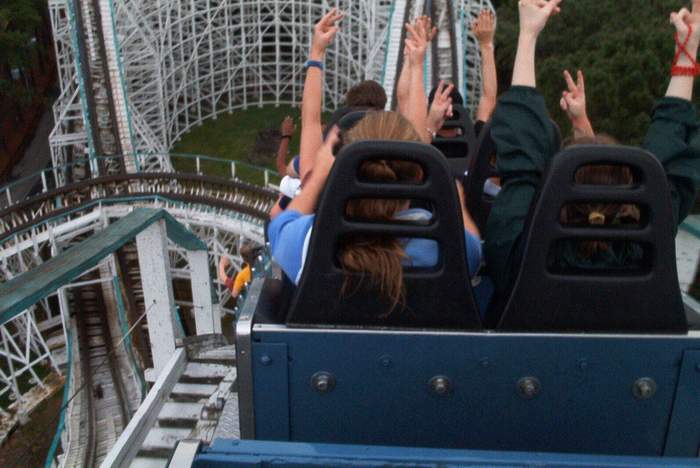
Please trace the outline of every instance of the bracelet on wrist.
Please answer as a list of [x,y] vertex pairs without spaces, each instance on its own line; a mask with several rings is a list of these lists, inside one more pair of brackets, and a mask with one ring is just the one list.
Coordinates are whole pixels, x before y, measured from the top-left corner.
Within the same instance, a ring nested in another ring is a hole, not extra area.
[[323,63],[321,61],[313,60],[307,60],[304,67],[306,71],[307,70],[312,67],[315,67],[323,71],[324,69]]
[[673,65],[671,69],[671,76],[688,76],[695,77],[700,76],[700,65],[696,62],[691,66],[687,66]]

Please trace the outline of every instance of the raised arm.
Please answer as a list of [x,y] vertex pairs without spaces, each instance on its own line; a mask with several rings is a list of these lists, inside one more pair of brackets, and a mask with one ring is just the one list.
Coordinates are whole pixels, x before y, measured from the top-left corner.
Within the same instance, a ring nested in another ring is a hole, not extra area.
[[502,178],[503,187],[495,201],[486,226],[484,250],[491,275],[497,290],[503,293],[508,291],[519,268],[522,257],[523,231],[532,202],[535,196],[548,160],[554,153],[554,131],[542,96],[535,88],[535,47],[537,38],[551,15],[558,11],[559,0],[521,0],[519,4],[520,20],[520,33],[513,74],[513,86],[499,98],[493,117],[492,135],[497,151],[497,165]]
[[308,178],[304,183],[304,188],[292,201],[287,208],[288,211],[296,211],[302,214],[312,214],[315,212],[317,203],[331,169],[334,163],[335,159],[332,152],[333,148],[339,141],[339,129],[335,125],[328,134],[326,140],[322,144],[316,156],[314,170],[309,174]]
[[521,86],[536,87],[535,62],[535,55],[537,38],[545,26],[550,16],[559,12],[559,5],[562,0],[519,0],[520,30],[512,80],[512,86]]
[[396,87],[397,111],[406,117],[406,111],[408,107],[408,102],[410,90],[411,74],[411,69],[408,54],[408,49],[404,48],[401,72]]
[[286,159],[288,152],[290,141],[296,129],[293,118],[290,116],[286,116],[281,125],[280,132],[281,133],[279,146],[276,159],[276,165],[279,175],[282,177],[287,174],[287,166]]
[[472,31],[479,42],[482,66],[482,93],[476,115],[477,120],[484,121],[488,121],[491,117],[495,108],[496,104],[498,89],[494,48],[495,22],[494,14],[489,10],[483,10],[477,19],[472,25]]
[[700,71],[696,61],[698,46],[700,42],[700,0],[694,0],[692,12],[685,9],[672,13],[670,19],[676,30],[677,49],[666,96],[657,102],[652,115],[652,121],[644,142],[644,148],[654,154],[665,168],[670,189],[674,217],[677,225],[687,216],[694,202],[700,183],[700,130],[697,117],[697,111],[692,102],[694,80]]
[[330,11],[315,25],[303,93],[301,122],[302,128],[300,146],[300,177],[302,181],[314,165],[314,158],[323,141],[322,134],[321,111],[323,88],[323,69],[318,64],[323,62],[327,48],[332,42],[339,29],[337,23],[341,20],[343,15],[335,8]]
[[700,41],[700,0],[693,0],[692,12],[685,8],[670,14],[670,20],[676,30],[676,50],[671,79],[665,97],[675,97],[689,101],[692,99],[694,80],[700,71],[697,61],[697,54]]
[[565,69],[564,76],[567,86],[567,90],[563,91],[560,103],[561,108],[565,111],[572,125],[574,138],[577,139],[583,137],[594,137],[594,131],[587,115],[584,77],[581,69],[577,73],[577,81],[575,84],[570,73]]
[[405,46],[408,50],[408,54],[410,70],[410,82],[408,104],[404,115],[413,125],[423,142],[430,143],[432,138],[427,128],[427,114],[428,110],[424,79],[424,71],[425,55],[429,44],[437,32],[436,28],[431,29],[429,20],[425,17],[421,17],[412,25],[406,24],[408,35],[405,42]]

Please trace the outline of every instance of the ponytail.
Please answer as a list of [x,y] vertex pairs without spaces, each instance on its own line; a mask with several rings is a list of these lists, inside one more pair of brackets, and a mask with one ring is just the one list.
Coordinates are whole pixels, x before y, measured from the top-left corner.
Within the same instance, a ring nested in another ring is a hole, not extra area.
[[[402,245],[398,239],[389,236],[369,235],[355,236],[345,242],[340,251],[340,263],[344,270],[355,273],[366,273],[371,283],[379,288],[380,294],[391,301],[391,310],[398,304],[403,302],[405,297],[405,288],[403,282],[403,267],[402,262],[406,255]],[[391,220],[400,209],[404,201],[388,199],[362,199],[349,201],[346,210],[346,215],[351,218],[385,221]],[[382,182],[394,182],[399,180],[395,166],[398,162],[388,162],[384,160],[374,160],[363,163],[360,170],[362,176],[373,181]],[[341,293],[346,294],[349,288],[349,275],[346,275]]]

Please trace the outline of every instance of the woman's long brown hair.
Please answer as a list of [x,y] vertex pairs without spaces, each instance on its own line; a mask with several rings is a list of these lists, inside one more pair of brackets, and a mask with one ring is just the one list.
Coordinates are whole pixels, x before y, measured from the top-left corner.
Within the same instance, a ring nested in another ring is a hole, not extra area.
[[[381,295],[388,299],[392,305],[388,313],[404,300],[405,294],[402,262],[406,255],[400,240],[392,236],[372,235],[358,235],[344,239],[340,247],[339,260],[342,267],[349,272],[366,274],[373,285],[378,287]],[[394,112],[371,112],[344,135],[344,140],[346,144],[364,140],[375,140],[419,141],[419,136],[409,122],[399,114]],[[364,162],[360,168],[360,176],[365,180],[379,182],[415,181],[422,178],[422,170],[419,164],[403,161],[378,159]],[[379,221],[390,221],[406,205],[406,200],[376,199],[349,200],[346,209],[346,216],[352,218]],[[344,282],[342,294],[346,294],[349,287],[347,276]]]

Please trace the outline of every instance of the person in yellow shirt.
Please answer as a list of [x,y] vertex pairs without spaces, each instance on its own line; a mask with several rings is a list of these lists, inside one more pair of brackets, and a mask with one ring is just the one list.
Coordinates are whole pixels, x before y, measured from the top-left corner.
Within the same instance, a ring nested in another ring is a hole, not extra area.
[[230,265],[230,259],[223,255],[219,263],[218,276],[221,283],[225,284],[227,288],[231,290],[232,296],[234,298],[238,297],[245,287],[252,279],[252,267],[255,257],[255,247],[250,243],[245,243],[240,249],[240,254],[243,260],[243,263],[239,272],[233,277],[227,275],[226,271]]

